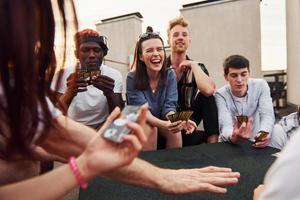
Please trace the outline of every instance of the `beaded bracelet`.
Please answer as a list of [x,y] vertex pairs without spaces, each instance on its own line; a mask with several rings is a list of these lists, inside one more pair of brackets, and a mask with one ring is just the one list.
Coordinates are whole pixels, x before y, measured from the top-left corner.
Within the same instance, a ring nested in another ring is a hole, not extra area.
[[77,165],[75,157],[71,156],[69,160],[69,164],[70,168],[79,184],[81,188],[86,189],[88,186],[88,182],[85,180],[84,179],[81,174],[79,170],[78,165]]

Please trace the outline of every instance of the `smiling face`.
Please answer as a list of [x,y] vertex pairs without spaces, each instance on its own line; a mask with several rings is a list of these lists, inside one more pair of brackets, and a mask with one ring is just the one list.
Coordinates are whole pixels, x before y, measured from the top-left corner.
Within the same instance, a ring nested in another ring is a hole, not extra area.
[[165,54],[165,53],[162,41],[161,40],[157,38],[152,38],[154,39],[149,39],[142,42],[142,53],[139,58],[140,60],[144,62],[147,68],[147,72],[159,72],[162,68],[164,62]]
[[231,68],[229,66],[229,72],[226,76],[225,74],[225,79],[229,82],[233,95],[237,96],[238,97],[242,97],[246,95],[247,89],[247,85],[249,77],[249,72],[248,68],[239,68],[241,69]]
[[79,59],[82,67],[88,69],[92,69],[99,68],[102,63],[104,55],[104,53],[102,49],[98,43],[94,42],[88,42],[80,44],[79,49],[76,53],[77,58]]
[[184,27],[180,25],[176,25],[170,30],[169,39],[168,41],[171,48],[172,52],[181,53],[186,52],[188,48],[190,43],[189,32],[187,27]]

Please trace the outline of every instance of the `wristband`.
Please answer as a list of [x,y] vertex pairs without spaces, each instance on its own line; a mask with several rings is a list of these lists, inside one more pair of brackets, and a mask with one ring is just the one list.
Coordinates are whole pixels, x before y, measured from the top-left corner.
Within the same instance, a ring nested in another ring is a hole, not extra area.
[[84,179],[81,174],[79,170],[78,165],[77,165],[75,157],[71,156],[69,160],[69,164],[70,168],[74,175],[81,188],[86,189],[88,186],[88,182],[85,180]]

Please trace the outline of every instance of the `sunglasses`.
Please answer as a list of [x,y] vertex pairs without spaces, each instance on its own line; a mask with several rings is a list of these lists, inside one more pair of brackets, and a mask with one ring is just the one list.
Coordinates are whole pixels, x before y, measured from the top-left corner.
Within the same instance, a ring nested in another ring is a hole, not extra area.
[[142,34],[138,37],[141,39],[153,36],[159,36],[160,33],[158,32],[146,32]]
[[106,46],[107,44],[108,46],[108,41],[107,43],[108,40],[106,36],[100,36],[100,38]]

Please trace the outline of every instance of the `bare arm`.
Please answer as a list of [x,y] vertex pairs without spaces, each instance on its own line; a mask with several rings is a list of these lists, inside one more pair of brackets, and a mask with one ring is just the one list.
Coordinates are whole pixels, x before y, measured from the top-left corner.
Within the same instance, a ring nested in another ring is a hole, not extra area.
[[[50,173],[45,174],[35,178],[32,178],[28,180],[16,183],[7,185],[0,187],[0,199],[7,200],[11,200],[20,199],[27,200],[50,199],[60,199],[66,194],[74,187],[77,186],[77,182],[74,176],[68,166],[65,165],[54,170]],[[35,188],[34,192],[28,192],[33,190]]]
[[[96,136],[91,139],[83,152],[76,160],[79,172],[84,180],[88,181],[96,175],[100,175],[108,171],[130,164],[135,156],[136,157],[142,146],[141,141],[143,144],[146,140],[146,137],[143,133],[142,127],[134,123],[128,123],[127,126],[132,130],[134,134],[124,136],[124,141],[119,144],[112,143],[105,140],[101,137]],[[0,187],[0,199],[10,200],[11,199],[28,199],[32,200],[47,199],[59,199],[61,198],[74,187],[78,184],[78,183],[72,171],[69,166],[65,165],[44,175],[20,182],[7,185]],[[116,109],[110,116],[104,126],[104,128],[109,125],[112,121],[120,112]],[[33,188],[37,190],[33,193],[27,192],[32,190]]]
[[194,74],[197,85],[197,87],[200,91],[200,92],[206,96],[210,96],[213,95],[216,86],[212,78],[205,74],[200,68],[197,62],[188,60],[184,60],[180,65],[180,68],[186,68],[191,69]]
[[81,154],[88,143],[93,137],[96,133],[95,130],[74,121],[62,115],[60,115],[56,120],[66,131],[62,132],[58,132],[55,130],[51,130],[48,135],[46,139],[42,141],[39,145],[43,147],[47,151],[50,153],[55,154],[64,158],[67,159],[71,156],[77,156]]
[[[221,168],[213,167],[193,169],[182,169],[178,170],[164,169],[159,168],[149,163],[138,158],[135,158],[131,164],[125,167],[119,168],[104,174],[104,176],[108,178],[133,184],[140,185],[161,190],[162,192],[179,194],[182,193],[187,193],[205,191],[221,193],[225,193],[226,189],[220,186],[231,184],[236,184],[240,173],[233,172],[228,168]],[[62,154],[65,156],[79,154],[88,141],[91,140],[92,136],[96,134],[94,130],[86,127],[71,120],[63,118],[58,119],[62,124],[66,126],[70,133],[64,136],[67,140],[68,137],[70,141],[69,148],[65,147],[59,151],[66,151]],[[56,144],[62,139],[57,137],[57,143],[53,142],[52,150],[60,145]],[[112,162],[110,158],[108,162]],[[107,159],[109,156],[106,156]]]
[[221,186],[236,184],[240,175],[240,174],[236,172],[232,172],[230,168],[222,168],[210,166],[211,167],[188,169],[180,169],[176,170],[170,169],[165,169],[159,168],[147,162],[140,159],[135,159],[131,164],[121,169],[110,172],[105,174],[106,178],[111,178],[119,181],[156,189],[160,190],[161,192],[175,194],[183,194],[197,192],[203,192],[226,193],[227,191],[226,189]]
[[157,127],[163,129],[167,129],[167,121],[163,120],[160,119],[152,115],[152,114],[149,110],[147,113],[147,122],[151,125],[155,127]]
[[109,108],[109,112],[112,112],[115,107],[118,107],[122,109],[124,108],[124,103],[122,98],[122,94],[120,93],[109,93],[111,94],[107,94],[106,99],[107,97],[107,101]]

